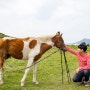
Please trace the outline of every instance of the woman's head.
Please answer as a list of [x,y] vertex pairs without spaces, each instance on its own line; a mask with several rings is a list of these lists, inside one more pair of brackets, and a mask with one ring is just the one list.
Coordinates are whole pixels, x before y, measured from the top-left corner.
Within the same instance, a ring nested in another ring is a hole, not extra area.
[[85,42],[83,42],[79,45],[78,46],[79,49],[83,49],[84,53],[87,49],[87,46]]

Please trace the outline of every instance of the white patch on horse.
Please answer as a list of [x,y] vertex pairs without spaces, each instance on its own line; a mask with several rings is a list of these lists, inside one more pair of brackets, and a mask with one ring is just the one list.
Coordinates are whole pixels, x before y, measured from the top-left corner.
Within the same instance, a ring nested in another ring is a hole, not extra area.
[[40,53],[40,48],[41,44],[39,43],[40,44],[36,43],[38,44],[32,49],[29,48],[29,44],[31,40],[27,41],[22,41],[24,42],[24,46],[22,51],[23,55],[23,58],[21,59],[27,59],[35,56],[38,55],[39,51]]
[[28,59],[28,53],[30,52],[29,43],[31,41],[22,41],[24,42],[24,46],[22,51],[23,55],[23,58],[21,59]]
[[30,50],[29,57],[33,57],[39,54],[40,50],[40,48],[41,44],[38,44],[37,42],[37,44],[34,48]]
[[54,36],[44,36],[42,37],[38,37],[37,40],[39,43],[45,43],[52,46],[55,44],[51,41],[51,38]]
[[38,40],[43,41],[47,41],[52,40],[50,39],[54,36],[51,35],[49,36],[47,36],[37,37]]
[[0,69],[0,76],[2,73],[2,69]]

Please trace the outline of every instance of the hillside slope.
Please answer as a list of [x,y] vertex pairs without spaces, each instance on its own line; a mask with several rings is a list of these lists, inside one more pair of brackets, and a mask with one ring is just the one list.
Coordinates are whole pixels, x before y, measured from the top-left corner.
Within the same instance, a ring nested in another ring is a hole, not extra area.
[[11,37],[2,33],[0,33],[0,38],[7,37]]

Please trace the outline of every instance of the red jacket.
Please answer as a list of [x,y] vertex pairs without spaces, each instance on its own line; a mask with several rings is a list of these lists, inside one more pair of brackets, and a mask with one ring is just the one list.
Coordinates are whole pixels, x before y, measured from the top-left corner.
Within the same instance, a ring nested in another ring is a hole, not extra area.
[[87,53],[82,56],[80,55],[78,51],[72,49],[68,46],[66,46],[67,51],[68,51],[73,54],[77,56],[79,65],[79,69],[81,70],[90,69],[90,54]]

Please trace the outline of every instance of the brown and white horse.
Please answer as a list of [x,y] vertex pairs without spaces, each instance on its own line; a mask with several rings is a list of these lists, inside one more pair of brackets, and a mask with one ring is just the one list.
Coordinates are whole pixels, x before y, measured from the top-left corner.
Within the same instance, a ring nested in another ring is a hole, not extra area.
[[[4,60],[8,58],[8,56],[11,56],[17,59],[28,59],[28,62],[26,67],[27,67],[31,66],[33,63],[34,64],[34,65],[33,72],[33,83],[34,81],[37,85],[39,83],[36,79],[37,64],[35,64],[34,63],[36,63],[39,58],[41,58],[42,55],[48,50],[54,46],[60,49],[64,49],[65,47],[65,46],[64,42],[62,38],[62,34],[58,33],[56,34],[51,36],[35,37],[19,38],[8,38],[4,39],[6,38],[0,40],[0,84],[3,84],[2,73],[2,71]],[[28,73],[30,68],[26,68],[25,71],[25,72],[22,79],[21,80],[21,86],[24,86],[24,82]]]

